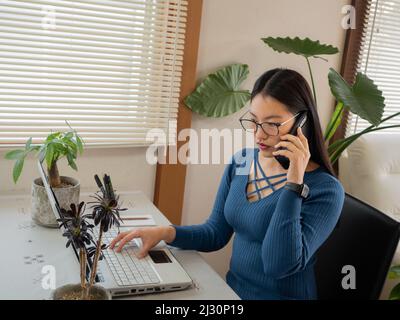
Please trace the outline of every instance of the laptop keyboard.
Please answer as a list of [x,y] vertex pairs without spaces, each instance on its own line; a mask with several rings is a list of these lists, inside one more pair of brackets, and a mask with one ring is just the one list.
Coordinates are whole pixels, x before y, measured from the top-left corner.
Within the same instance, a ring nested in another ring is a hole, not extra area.
[[[104,255],[107,263],[110,268],[116,282],[119,286],[127,286],[145,284],[159,283],[160,281],[158,276],[153,267],[148,260],[152,259],[148,256],[147,257],[140,259],[135,256],[140,250],[133,241],[125,245],[121,252],[117,254],[114,250],[108,249],[102,251]],[[105,233],[103,233],[103,243],[109,244],[116,237],[118,233],[117,229],[112,228]],[[98,237],[98,229],[95,227],[95,233]]]

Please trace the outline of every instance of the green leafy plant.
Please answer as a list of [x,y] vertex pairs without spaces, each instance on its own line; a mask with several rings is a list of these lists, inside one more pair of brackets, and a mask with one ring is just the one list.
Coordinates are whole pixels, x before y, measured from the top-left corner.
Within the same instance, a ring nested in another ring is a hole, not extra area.
[[[325,141],[329,141],[333,136],[341,122],[344,110],[349,110],[353,113],[368,121],[371,125],[360,132],[345,138],[337,140],[328,147],[328,152],[332,163],[336,162],[344,150],[359,137],[364,134],[375,131],[396,127],[400,127],[400,125],[382,126],[384,122],[400,114],[400,112],[391,115],[383,119],[382,117],[385,105],[382,93],[377,87],[372,80],[362,73],[357,73],[356,80],[352,86],[345,81],[334,69],[330,68],[328,76],[329,84],[332,94],[336,98],[337,104],[331,118],[325,131]],[[300,39],[297,37],[293,39],[289,38],[274,38],[270,37],[261,39],[275,51],[287,53],[291,53],[305,57],[309,70],[312,83],[314,97],[316,102],[316,94],[312,71],[309,59],[310,57],[324,59],[319,56],[325,54],[335,54],[339,52],[337,48],[308,39],[310,38]]]
[[71,168],[77,171],[77,167],[75,161],[79,152],[81,155],[83,151],[83,140],[77,133],[77,132],[71,129],[69,132],[57,132],[49,134],[43,144],[37,145],[32,145],[32,138],[29,138],[25,145],[24,149],[13,150],[5,154],[5,158],[9,160],[16,160],[13,169],[13,180],[15,184],[18,180],[22,171],[26,157],[31,153],[37,153],[40,160],[45,160],[49,177],[51,187],[58,187],[62,184],[57,165],[57,161],[64,157],[67,157],[68,164]]
[[[390,268],[388,277],[390,278],[388,279],[400,279],[400,265],[395,265]],[[389,297],[390,300],[400,300],[400,283],[398,283],[391,291]]]
[[248,65],[242,64],[232,64],[217,71],[207,76],[201,84],[196,88],[194,92],[185,98],[185,103],[192,111],[208,117],[222,117],[233,113],[244,107],[244,106],[250,98],[250,92],[247,90],[240,90],[239,88],[242,83],[247,77],[249,73]]
[[400,127],[399,125],[384,126],[383,124],[394,117],[400,115],[400,111],[382,119],[385,106],[384,99],[381,92],[373,82],[372,80],[362,73],[357,73],[353,86],[351,86],[334,70],[330,68],[329,78],[329,82],[332,93],[335,96],[337,103],[335,110],[326,129],[325,136],[326,141],[330,140],[340,123],[342,115],[345,110],[350,110],[351,112],[368,121],[371,125],[358,133],[354,134],[342,139],[337,140],[328,147],[328,151],[332,162],[336,162],[344,150],[359,137],[367,133],[382,130],[389,128]]

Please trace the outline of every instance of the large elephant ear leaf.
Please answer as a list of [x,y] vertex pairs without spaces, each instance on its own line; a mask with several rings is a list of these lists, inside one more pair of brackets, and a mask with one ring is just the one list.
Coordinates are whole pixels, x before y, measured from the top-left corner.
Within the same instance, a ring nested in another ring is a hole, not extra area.
[[322,44],[318,41],[314,41],[309,39],[310,38],[301,39],[297,37],[293,38],[288,37],[284,38],[279,37],[275,38],[271,37],[262,38],[265,44],[266,44],[274,50],[278,52],[283,52],[288,54],[292,53],[303,56],[307,58],[312,57],[316,57],[320,55],[328,55],[335,54],[339,52],[339,50],[331,45]]
[[247,77],[249,73],[248,65],[242,64],[234,64],[223,68],[207,76],[201,84],[197,87],[193,93],[186,97],[185,104],[193,111],[204,116],[211,117],[223,117],[234,113],[244,107],[250,98],[250,92],[247,90],[240,90],[239,88],[242,83]]
[[361,73],[357,73],[356,79],[354,85],[351,87],[335,70],[331,68],[328,76],[330,88],[332,93],[338,101],[342,102],[344,106],[350,109],[352,113],[356,114],[370,123],[376,126],[381,122],[385,105],[382,93],[370,78]]

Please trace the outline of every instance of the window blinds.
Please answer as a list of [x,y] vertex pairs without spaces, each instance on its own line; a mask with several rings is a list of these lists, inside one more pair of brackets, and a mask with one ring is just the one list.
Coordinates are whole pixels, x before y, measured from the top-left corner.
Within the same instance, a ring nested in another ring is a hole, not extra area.
[[67,130],[69,125],[79,133],[87,144],[104,146],[115,145],[149,145],[146,135],[149,130],[156,128],[163,130],[170,143],[176,139],[176,124],[182,67],[187,7],[187,0],[149,0],[109,1],[103,0],[70,1],[64,0],[0,1],[0,147],[23,144],[30,136],[34,143],[39,143],[52,131]]
[[[371,4],[364,30],[362,46],[360,52],[358,71],[363,72],[374,81],[374,82],[383,93],[386,105],[383,118],[400,111],[400,0],[369,0]],[[359,132],[369,126],[369,122],[355,115],[350,114],[349,121],[346,132],[346,136]],[[400,124],[400,115],[385,122],[381,125],[387,126]],[[378,133],[399,132],[400,128],[389,128],[382,131],[375,131]]]

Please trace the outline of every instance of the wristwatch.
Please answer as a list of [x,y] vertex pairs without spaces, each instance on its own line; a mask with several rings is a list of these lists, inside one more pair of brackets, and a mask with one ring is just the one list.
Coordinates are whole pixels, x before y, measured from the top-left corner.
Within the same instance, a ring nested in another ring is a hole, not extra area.
[[292,190],[299,194],[302,198],[307,198],[309,194],[309,188],[306,183],[300,184],[299,184],[291,182],[287,182],[285,186],[286,189]]

